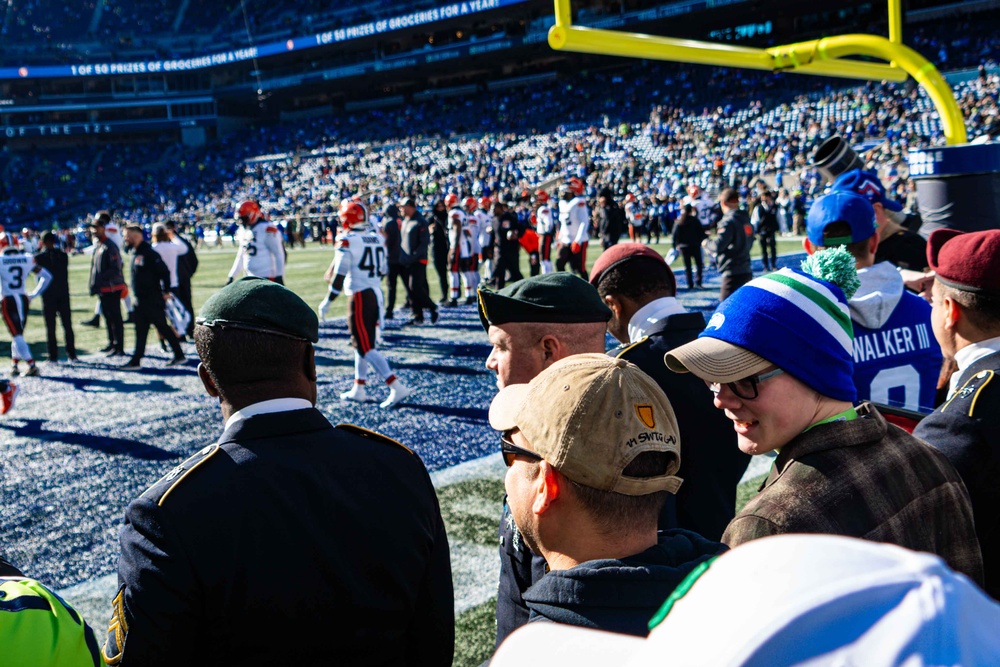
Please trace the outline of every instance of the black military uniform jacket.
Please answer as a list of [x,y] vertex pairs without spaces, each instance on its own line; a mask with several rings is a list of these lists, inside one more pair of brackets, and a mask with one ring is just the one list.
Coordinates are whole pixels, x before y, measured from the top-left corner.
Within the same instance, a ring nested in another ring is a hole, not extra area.
[[962,478],[971,497],[975,524],[983,558],[986,591],[995,599],[1000,600],[1000,351],[982,358],[965,369],[958,382],[954,396],[917,425],[914,435],[926,441],[945,454]]
[[673,349],[695,339],[705,326],[704,318],[700,311],[670,315],[664,319],[660,328],[648,332],[647,336],[635,343],[612,351],[613,355],[635,364],[657,382],[669,399],[678,421],[681,447],[681,467],[678,474],[684,481],[676,496],[670,495],[660,515],[660,529],[682,528],[696,532],[709,540],[718,541],[735,513],[736,488],[748,465],[751,457],[738,449],[736,435],[731,422],[722,411],[714,407],[713,396],[703,381],[692,374],[681,374],[670,371],[664,363],[664,355]]
[[318,410],[312,408],[253,416],[230,425],[220,439],[177,467],[128,506],[121,538],[118,592],[105,649],[108,665],[250,665],[450,665],[454,653],[454,608],[448,544],[434,488],[421,459],[400,444],[356,427],[333,427]]
[[162,302],[162,294],[170,291],[170,274],[168,268],[160,256],[147,241],[143,240],[133,251],[131,262],[131,272],[132,288],[134,296],[139,303],[154,301]]

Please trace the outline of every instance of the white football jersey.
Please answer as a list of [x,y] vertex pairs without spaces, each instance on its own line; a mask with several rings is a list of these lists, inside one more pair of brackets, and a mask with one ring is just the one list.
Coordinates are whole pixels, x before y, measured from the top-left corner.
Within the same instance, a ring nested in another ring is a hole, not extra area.
[[560,224],[558,242],[565,245],[576,243],[586,243],[589,239],[590,215],[586,200],[579,196],[567,201],[562,199],[559,203],[559,220]]
[[123,237],[118,224],[112,220],[107,223],[105,227],[105,234],[116,246],[120,251],[124,251],[123,241]]
[[536,232],[540,235],[552,234],[555,230],[555,221],[553,211],[551,207],[547,205],[543,205],[538,208],[535,215]]
[[698,217],[703,227],[707,227],[711,225],[713,216],[712,211],[714,207],[714,202],[702,193],[699,197],[694,198],[689,195],[683,198],[681,202],[682,207],[690,203],[695,209]]
[[236,239],[239,245],[239,250],[228,277],[233,277],[241,271],[249,276],[268,278],[273,278],[284,275],[284,252],[280,229],[266,221],[261,221],[249,228],[242,226],[237,230]]
[[481,251],[480,237],[481,231],[481,221],[478,210],[467,214],[464,228],[468,235],[471,243],[471,253],[478,255]]
[[641,227],[645,225],[645,214],[638,202],[629,202],[625,204],[625,213],[627,221],[635,227]]
[[334,274],[345,276],[343,291],[349,295],[371,289],[380,295],[382,277],[388,272],[387,253],[383,237],[370,228],[358,230],[340,230],[336,239]]
[[478,242],[480,248],[488,247],[491,243],[491,228],[493,227],[494,217],[491,212],[482,209],[478,209],[475,214],[478,220]]
[[0,254],[0,291],[4,297],[28,294],[26,287],[28,275],[32,273],[38,274],[43,270],[36,265],[33,256],[26,254]]
[[[457,250],[459,258],[467,258],[473,255],[473,244],[465,212],[456,206],[448,211],[448,219],[449,241],[451,249]],[[454,224],[456,220],[460,223],[457,230]]]

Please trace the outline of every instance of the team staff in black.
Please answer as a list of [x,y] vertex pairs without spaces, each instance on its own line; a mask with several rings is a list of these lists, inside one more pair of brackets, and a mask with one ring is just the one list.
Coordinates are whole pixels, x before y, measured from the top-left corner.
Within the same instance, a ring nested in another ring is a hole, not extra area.
[[693,289],[695,285],[692,264],[697,268],[697,285],[700,289],[703,285],[703,261],[701,244],[706,239],[705,229],[702,225],[692,204],[685,204],[682,213],[675,224],[672,231],[672,241],[674,249],[681,253],[684,263],[688,289]]
[[124,355],[124,325],[121,314],[121,301],[123,292],[127,290],[123,275],[123,264],[120,250],[105,232],[106,222],[110,221],[109,217],[98,215],[88,225],[95,239],[95,249],[93,253],[89,287],[91,295],[98,296],[108,332],[108,345],[101,350],[109,356]]
[[426,273],[427,269],[427,258],[430,236],[427,224],[417,210],[416,202],[412,197],[403,201],[403,219],[401,223],[401,245],[399,259],[403,269],[405,282],[409,293],[413,318],[410,323],[419,324],[424,322],[423,309],[429,309],[431,316],[431,322],[436,323],[438,319],[438,309],[430,297]]
[[429,229],[434,267],[438,277],[442,297],[438,302],[446,305],[449,301],[449,289],[450,272],[448,266],[448,258],[449,246],[447,222],[447,209],[442,199],[438,199],[434,203],[431,214]]
[[493,212],[495,219],[494,254],[493,284],[497,289],[501,289],[509,282],[515,282],[524,279],[519,267],[520,255],[520,239],[525,229],[514,212],[501,200],[494,201]]
[[694,340],[706,326],[701,312],[685,310],[676,299],[676,279],[670,268],[656,251],[640,243],[622,243],[604,252],[591,269],[590,280],[612,313],[607,330],[623,344],[611,354],[633,363],[654,379],[668,397],[677,417],[681,447],[681,467],[678,475],[685,480],[677,494],[669,496],[660,514],[660,529],[681,528],[696,532],[711,540],[719,540],[735,513],[736,489],[750,461],[750,456],[739,451],[731,420],[713,406],[712,395],[705,383],[698,378],[671,372],[664,364],[664,355],[674,348]]
[[945,357],[953,357],[959,370],[952,375],[947,401],[919,423],[913,433],[943,452],[961,476],[971,497],[975,526],[983,557],[986,593],[1000,601],[1000,465],[1000,444],[996,441],[1000,427],[1000,230],[963,233],[949,228],[933,231],[927,242],[927,261],[935,276],[932,292],[931,325]]
[[410,301],[409,290],[403,268],[400,262],[401,238],[401,221],[399,209],[395,204],[390,204],[384,209],[381,227],[385,240],[388,268],[387,283],[388,291],[386,300],[385,319],[392,319],[394,315],[398,282],[402,282],[407,294],[407,302]]
[[132,250],[131,270],[133,295],[136,305],[133,314],[136,332],[136,347],[132,357],[122,368],[137,369],[141,367],[141,360],[144,355],[149,327],[154,326],[160,335],[168,344],[173,352],[173,358],[166,364],[171,366],[182,364],[185,358],[177,337],[166,321],[164,302],[170,293],[170,272],[160,256],[145,239],[141,227],[134,225],[125,227],[124,244]]
[[47,231],[41,235],[42,250],[35,254],[35,263],[51,273],[52,279],[47,289],[42,293],[43,305],[43,314],[46,327],[48,356],[48,362],[58,362],[58,347],[56,333],[56,315],[60,318],[64,333],[66,356],[71,361],[76,361],[75,338],[72,325],[68,278],[68,255],[55,245],[56,240],[54,232]]
[[177,238],[187,247],[187,253],[177,256],[177,269],[178,287],[172,290],[191,315],[185,335],[189,337],[193,335],[194,323],[194,315],[191,284],[191,279],[197,270],[198,260],[194,247],[188,239],[177,231],[174,221],[168,221],[164,224],[172,238]]
[[317,391],[313,343],[318,341],[318,320],[311,308],[289,289],[260,278],[244,278],[220,290],[204,304],[194,333],[201,364],[197,370],[208,394],[217,399],[226,424],[223,436],[164,477],[129,505],[121,538],[118,591],[104,651],[109,664],[121,657],[120,667],[192,664],[217,665],[451,665],[454,645],[454,605],[448,543],[434,488],[421,459],[401,444],[355,426],[333,427],[315,406]]

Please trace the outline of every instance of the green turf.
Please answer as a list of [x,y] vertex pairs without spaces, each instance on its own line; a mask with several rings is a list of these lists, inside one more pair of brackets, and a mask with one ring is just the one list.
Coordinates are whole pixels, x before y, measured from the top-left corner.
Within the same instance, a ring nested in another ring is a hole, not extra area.
[[464,542],[493,547],[497,544],[497,527],[500,516],[504,494],[504,483],[502,479],[478,479],[439,488],[437,492],[445,525],[450,541],[460,540]]
[[456,637],[453,667],[474,667],[483,663],[491,656],[495,645],[496,635],[496,600],[493,599],[468,611],[456,618]]

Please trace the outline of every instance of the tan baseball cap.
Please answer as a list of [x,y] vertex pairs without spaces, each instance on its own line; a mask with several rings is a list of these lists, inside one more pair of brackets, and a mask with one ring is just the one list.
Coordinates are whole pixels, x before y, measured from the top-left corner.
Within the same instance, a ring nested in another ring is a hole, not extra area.
[[[572,481],[595,489],[636,496],[662,491],[676,492],[683,481],[675,475],[680,466],[680,442],[676,417],[668,399],[656,382],[633,364],[601,354],[579,354],[560,360],[535,377],[529,384],[510,385],[500,391],[490,406],[489,417],[491,426],[500,432],[518,428],[530,444],[531,449]],[[664,452],[670,455],[667,470],[661,475],[641,478],[626,476],[622,473],[636,456],[645,452]]]
[[664,362],[670,370],[680,373],[690,372],[705,381],[723,383],[733,382],[761,372],[773,366],[774,364],[755,353],[726,341],[706,336],[675,348],[665,355]]

